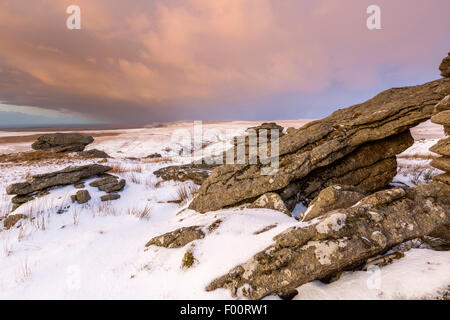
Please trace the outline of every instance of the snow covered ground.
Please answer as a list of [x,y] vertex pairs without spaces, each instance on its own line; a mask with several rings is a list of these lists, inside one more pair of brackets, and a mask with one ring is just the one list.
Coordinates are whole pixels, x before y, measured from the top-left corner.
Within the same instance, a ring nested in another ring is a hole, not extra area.
[[[99,202],[100,191],[85,184],[93,199],[85,205],[73,204],[69,197],[77,191],[72,185],[53,189],[50,194],[32,201],[17,209],[15,213],[23,213],[31,216],[33,220],[22,220],[16,227],[9,230],[0,229],[0,299],[232,299],[229,291],[223,289],[210,292],[203,290],[207,284],[271,244],[273,237],[288,228],[300,224],[297,220],[277,211],[261,209],[229,209],[201,214],[186,209],[187,203],[175,204],[180,188],[196,189],[193,183],[161,182],[152,172],[164,166],[188,162],[191,156],[179,151],[187,147],[187,140],[173,139],[172,132],[179,129],[191,131],[192,123],[176,123],[171,126],[121,130],[119,135],[100,137],[89,147],[103,150],[116,158],[108,160],[108,165],[120,166],[123,172],[115,174],[126,179],[127,184],[119,200],[106,203]],[[338,281],[328,284],[316,281],[301,286],[295,299],[408,299],[435,298],[442,295],[450,284],[450,252],[418,247],[405,252],[405,257],[377,270],[345,272]],[[415,145],[399,157],[399,175],[395,178],[396,183],[411,185],[425,182],[438,171],[427,172],[431,154],[428,149],[439,137],[439,133],[421,139],[427,129],[418,128]],[[8,213],[11,197],[5,194],[5,187],[11,183],[23,181],[27,175],[54,171],[72,164],[78,165],[96,162],[96,160],[71,160],[66,162],[18,163],[0,163],[0,218]],[[206,234],[205,238],[192,242],[183,248],[173,249],[151,246],[146,249],[145,244],[154,237],[179,228],[193,225],[201,226]],[[226,149],[230,142],[225,130],[232,128],[237,135],[257,123],[241,122],[203,124],[205,129],[211,129],[212,133],[207,140],[206,153],[218,152]],[[30,143],[0,145],[0,153],[30,150]],[[187,269],[182,267],[182,260],[186,250],[191,250],[195,259],[193,266]],[[165,163],[146,159],[127,159],[143,157],[158,151],[165,157]],[[285,127],[300,127],[305,121],[278,122]],[[207,227],[219,219],[223,222],[211,233]],[[257,232],[274,225],[271,230],[261,233]],[[417,168],[425,168],[423,172],[417,173]]]

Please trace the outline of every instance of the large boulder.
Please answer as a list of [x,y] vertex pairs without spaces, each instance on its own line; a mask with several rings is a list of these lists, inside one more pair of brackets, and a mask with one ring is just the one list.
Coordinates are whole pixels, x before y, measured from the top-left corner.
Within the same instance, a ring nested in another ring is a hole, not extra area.
[[440,72],[441,70],[441,75],[444,77],[450,77],[450,52],[447,57],[444,58],[440,66],[439,67]]
[[396,155],[402,152],[411,146],[415,141],[408,130],[400,134],[392,136],[383,140],[367,143],[361,146],[354,151],[343,158],[327,166],[314,170],[304,178],[291,182],[289,186],[282,191],[281,196],[291,211],[299,201],[306,205],[319,194],[320,191],[332,185],[339,185],[356,186],[363,192],[370,192],[377,191],[388,185],[397,174],[397,164]]
[[413,188],[397,188],[377,192],[364,198],[352,207],[328,212],[315,220],[286,230],[274,238],[274,243],[242,264],[235,267],[226,274],[211,283],[205,288],[209,291],[221,288],[229,289],[233,295],[244,296],[253,299],[259,299],[266,296],[290,292],[308,282],[329,277],[344,269],[359,266],[369,258],[385,252],[394,246],[409,240],[425,236],[439,229],[450,222],[450,186],[442,183],[431,183]]
[[293,181],[298,181],[317,169],[328,166],[343,158],[365,144],[376,141],[381,141],[387,138],[404,132],[431,117],[435,105],[450,93],[450,79],[440,79],[423,85],[390,89],[361,104],[337,111],[325,119],[311,122],[297,130],[291,130],[279,139],[279,158],[280,168],[272,175],[261,175],[261,168],[269,169],[270,164],[229,164],[216,168],[202,185],[196,197],[190,204],[190,208],[200,212],[211,211],[253,199],[265,193],[282,190],[290,185]]
[[87,165],[78,167],[68,167],[62,170],[50,173],[35,175],[30,178],[25,182],[21,183],[16,183],[9,186],[6,189],[7,194],[12,195],[24,195],[56,186],[67,185],[76,183],[83,179],[102,174],[112,169],[111,167],[96,164]]
[[76,133],[54,133],[50,134],[45,134],[39,137],[37,141],[32,144],[32,148],[35,150],[48,150],[56,153],[63,152],[76,152],[83,151],[86,146],[94,141],[93,137]]

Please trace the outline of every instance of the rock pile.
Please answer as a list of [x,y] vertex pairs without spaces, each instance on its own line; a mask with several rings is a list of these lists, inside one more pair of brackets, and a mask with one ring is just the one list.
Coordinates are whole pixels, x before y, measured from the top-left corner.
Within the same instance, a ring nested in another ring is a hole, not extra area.
[[110,174],[107,174],[102,176],[98,179],[89,184],[91,185],[89,186],[96,187],[101,191],[106,192],[106,195],[102,196],[101,199],[103,201],[110,201],[120,199],[120,195],[116,193],[120,191],[126,186],[126,182],[123,178],[120,181],[118,177]]
[[32,148],[35,150],[43,150],[50,151],[55,153],[66,152],[80,152],[84,150],[86,146],[94,141],[93,137],[80,134],[76,133],[54,133],[50,134],[45,134],[39,137],[37,141],[32,144]]
[[253,201],[260,196],[269,192],[279,193],[290,210],[300,200],[308,202],[323,189],[334,184],[342,184],[356,186],[365,192],[372,192],[387,186],[395,175],[397,165],[395,156],[414,143],[408,129],[432,117],[434,106],[450,93],[450,79],[444,78],[418,86],[390,89],[361,104],[339,110],[324,119],[311,122],[299,129],[291,129],[279,139],[279,170],[273,175],[262,175],[261,170],[269,165],[245,163],[221,166],[213,170],[211,174],[203,183],[197,195],[189,207],[199,212],[214,211],[225,207]]

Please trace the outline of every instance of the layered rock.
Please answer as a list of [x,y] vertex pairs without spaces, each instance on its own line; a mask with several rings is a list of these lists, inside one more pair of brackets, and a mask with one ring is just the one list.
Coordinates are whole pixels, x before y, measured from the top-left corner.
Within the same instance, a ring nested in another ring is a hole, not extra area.
[[311,199],[314,199],[318,195],[320,191],[332,185],[339,185],[356,186],[363,192],[371,192],[376,191],[388,185],[397,174],[397,166],[396,155],[402,152],[411,146],[415,141],[408,130],[400,134],[392,136],[383,140],[367,143],[361,146],[353,152],[332,164],[315,170],[305,177],[297,181],[293,181],[288,187],[282,190],[280,194],[291,211],[299,201],[308,206]]
[[102,174],[112,169],[111,167],[96,164],[87,165],[78,167],[68,167],[62,170],[50,173],[35,175],[30,178],[25,182],[12,184],[6,188],[7,195],[25,195],[52,187],[57,186],[73,184],[78,182],[83,179]]
[[272,245],[255,255],[248,261],[232,269],[225,275],[215,280],[206,287],[208,291],[223,288],[229,289],[233,295],[244,296],[253,299],[259,299],[266,296],[291,292],[301,285],[314,280],[329,277],[344,269],[350,269],[365,263],[367,259],[387,251],[392,247],[408,240],[424,236],[429,234],[450,222],[450,186],[442,183],[435,182],[413,188],[396,188],[377,192],[364,198],[350,208],[331,211],[308,223],[301,223],[296,227],[291,228],[276,236]]
[[6,188],[6,193],[9,195],[16,195],[12,199],[13,206],[12,211],[16,210],[21,205],[29,201],[33,200],[35,196],[46,193],[48,189],[57,186],[75,184],[84,179],[101,174],[112,169],[113,168],[96,164],[77,167],[68,167],[62,170],[50,173],[35,175],[30,178],[25,182],[17,183],[10,185]]
[[164,167],[154,172],[155,175],[160,178],[167,181],[169,180],[180,181],[182,182],[190,180],[199,185],[203,183],[207,179],[211,172],[215,168],[219,165],[202,163],[202,164],[193,164],[180,165],[176,165],[172,166]]
[[322,190],[316,198],[312,201],[302,217],[304,221],[309,221],[322,215],[332,210],[341,209],[347,208],[355,204],[359,201],[365,197],[365,195],[362,191],[357,188],[352,186],[338,185],[333,185]]
[[[337,111],[325,119],[314,121],[297,130],[291,130],[279,139],[279,168],[274,175],[262,175],[260,170],[269,168],[270,164],[229,164],[216,168],[202,185],[196,197],[189,207],[199,212],[210,211],[252,200],[268,192],[281,192],[291,184],[305,178],[315,170],[329,166],[344,158],[366,144],[374,142],[384,143],[384,140],[402,133],[431,117],[434,106],[450,93],[450,79],[441,79],[418,86],[390,89],[361,104]],[[380,156],[390,168],[394,168],[394,159]],[[391,174],[386,177],[385,182],[394,173],[391,169]],[[382,171],[383,164],[379,164],[378,170]]]
[[[430,148],[430,151],[434,152],[441,155],[441,157],[435,159],[429,164],[432,166],[440,170],[444,171],[445,173],[434,176],[433,179],[444,183],[450,184],[450,137],[442,139],[435,145]],[[450,128],[450,110],[442,111],[437,110],[436,114],[431,118],[432,123],[440,124],[444,126],[444,128]],[[443,105],[440,102],[436,107],[436,110],[439,105]],[[448,99],[447,96],[444,100]]]
[[80,134],[76,133],[54,133],[50,134],[45,134],[39,137],[36,142],[31,145],[34,150],[46,150],[51,151],[56,153],[63,152],[76,152],[83,151],[86,146],[94,141],[93,137]]

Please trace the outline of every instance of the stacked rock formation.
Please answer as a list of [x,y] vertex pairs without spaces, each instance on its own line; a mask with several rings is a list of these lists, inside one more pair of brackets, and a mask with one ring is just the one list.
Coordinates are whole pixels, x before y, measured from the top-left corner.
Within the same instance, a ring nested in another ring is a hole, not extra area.
[[[437,104],[435,108],[435,115],[431,119],[432,122],[438,124],[443,125],[447,137],[441,140],[435,145],[430,148],[429,150],[442,156],[435,159],[429,164],[445,173],[434,176],[434,180],[450,184],[450,137],[447,136],[450,134],[450,94]],[[441,70],[441,75],[450,78],[450,52],[448,57],[444,59],[439,69]]]
[[37,141],[32,144],[32,148],[35,150],[40,150],[49,151],[57,153],[64,152],[80,152],[84,150],[86,146],[94,141],[93,137],[80,134],[76,133],[54,133],[50,134],[46,134],[39,137]]
[[81,180],[89,178],[93,176],[100,175],[112,169],[111,167],[95,164],[78,167],[68,167],[62,170],[50,173],[35,175],[30,178],[25,182],[12,184],[6,188],[7,195],[16,195],[12,199],[13,207],[13,211],[23,204],[34,199],[37,196],[45,192],[51,187],[75,184],[81,181]]
[[435,105],[450,93],[450,79],[444,78],[418,86],[388,89],[364,103],[336,111],[325,119],[311,122],[299,129],[289,129],[287,133],[279,138],[279,169],[274,175],[261,175],[261,169],[268,168],[267,164],[256,164],[246,163],[221,166],[212,171],[211,175],[204,181],[195,199],[190,203],[190,208],[199,212],[214,211],[225,207],[253,201],[265,193],[274,192],[279,194],[291,210],[299,200],[311,201],[322,189],[334,184],[339,184],[356,186],[364,192],[371,192],[381,189],[389,184],[396,173],[396,156],[413,144],[409,129],[431,118]]

